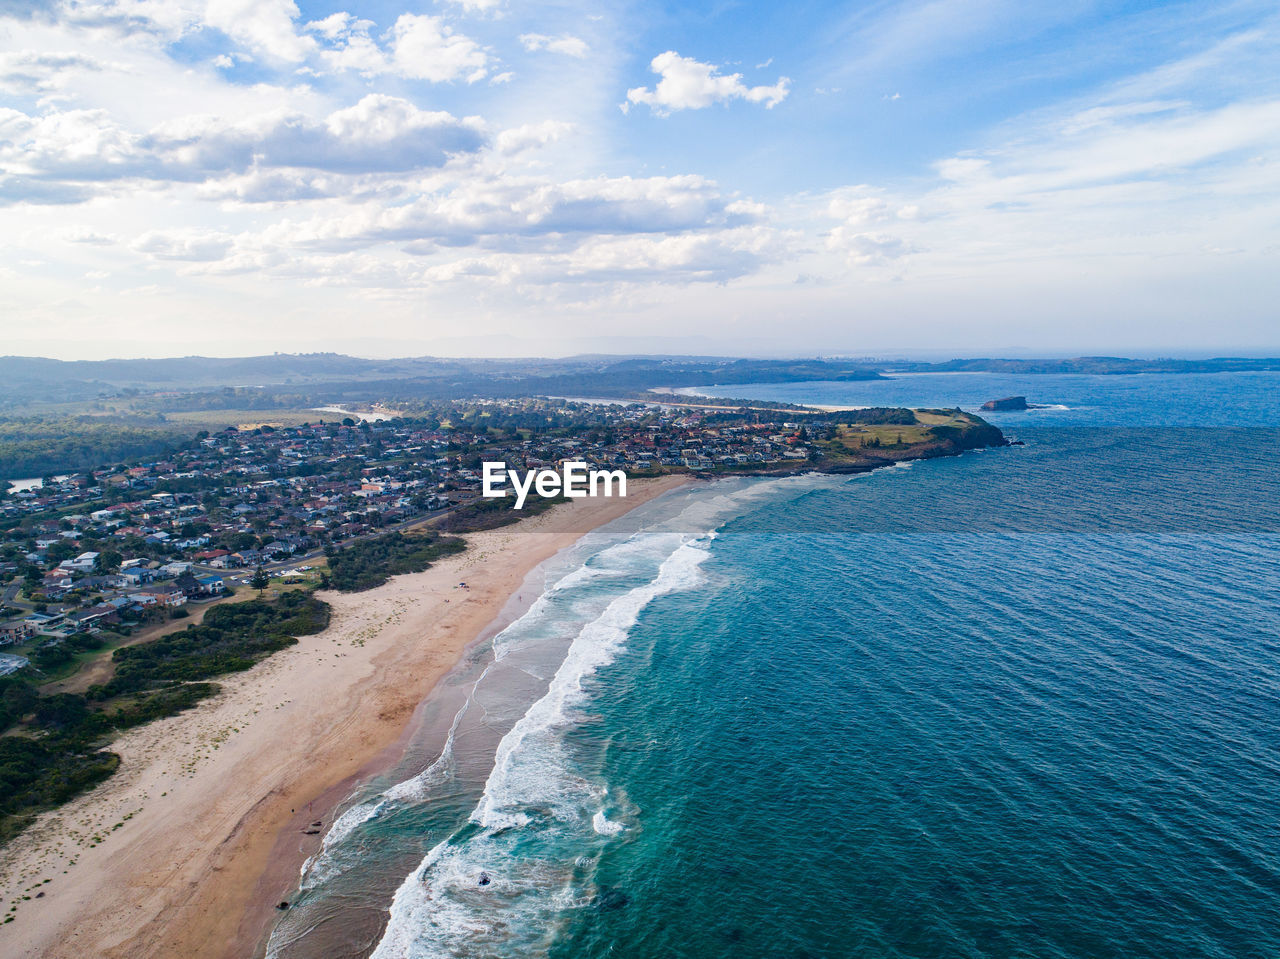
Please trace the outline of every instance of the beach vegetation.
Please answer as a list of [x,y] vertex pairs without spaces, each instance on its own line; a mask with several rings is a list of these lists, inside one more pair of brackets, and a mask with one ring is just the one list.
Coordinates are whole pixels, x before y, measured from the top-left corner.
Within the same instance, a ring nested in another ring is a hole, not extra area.
[[[276,598],[225,604],[209,608],[202,623],[139,645],[114,649],[112,659],[116,672],[108,682],[90,687],[86,693],[41,693],[33,680],[19,674],[0,678],[0,829],[0,843],[16,834],[40,811],[67,801],[112,775],[120,760],[109,748],[111,737],[119,732],[188,709],[220,691],[212,678],[247,669],[271,653],[297,643],[296,637],[320,632],[329,624],[329,607],[306,590],[284,592]],[[56,667],[73,658],[86,643],[101,646],[104,641],[93,637],[71,637],[60,642],[43,644],[31,657],[35,667],[46,661]]]
[[455,537],[428,531],[407,533],[394,532],[354,541],[340,548],[331,548],[326,553],[329,567],[328,582],[331,587],[344,592],[362,591],[383,585],[391,576],[426,570],[437,558],[464,550],[465,542]]

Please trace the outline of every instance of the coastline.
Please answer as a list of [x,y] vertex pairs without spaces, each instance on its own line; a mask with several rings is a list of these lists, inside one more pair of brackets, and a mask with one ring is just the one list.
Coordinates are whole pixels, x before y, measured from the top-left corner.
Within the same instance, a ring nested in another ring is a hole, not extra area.
[[323,595],[333,608],[333,624],[243,673],[222,678],[223,693],[190,711],[129,731],[112,744],[123,760],[118,774],[89,793],[42,817],[0,852],[0,889],[8,901],[20,900],[16,921],[0,927],[0,947],[9,955],[56,957],[239,957],[260,952],[277,904],[294,887],[303,860],[317,849],[322,837],[301,832],[315,820],[326,823],[353,783],[393,757],[419,704],[495,620],[531,571],[589,531],[692,479],[684,474],[632,482],[627,499],[576,500],[507,527],[466,535],[468,550],[364,593]]

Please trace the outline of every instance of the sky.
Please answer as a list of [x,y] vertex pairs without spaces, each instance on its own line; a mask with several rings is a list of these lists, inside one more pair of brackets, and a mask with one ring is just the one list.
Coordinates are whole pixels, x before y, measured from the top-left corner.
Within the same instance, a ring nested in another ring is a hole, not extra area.
[[445,355],[548,356],[589,351],[750,355],[1280,354],[1280,11],[1273,2],[913,0],[829,3],[405,0],[0,0],[0,354],[79,358],[336,351],[365,356]]

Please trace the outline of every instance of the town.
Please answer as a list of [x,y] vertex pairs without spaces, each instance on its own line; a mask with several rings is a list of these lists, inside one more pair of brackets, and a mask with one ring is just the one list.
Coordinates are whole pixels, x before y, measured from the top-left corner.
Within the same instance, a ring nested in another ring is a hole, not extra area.
[[[185,614],[187,606],[217,599],[258,577],[263,581],[322,580],[326,550],[377,532],[409,527],[476,501],[481,495],[483,459],[498,459],[531,471],[578,461],[646,476],[670,471],[747,472],[803,466],[820,455],[795,411],[711,409],[538,400],[494,400],[448,404],[378,421],[320,421],[302,426],[242,425],[214,433],[202,432],[161,460],[110,465],[79,474],[20,484],[0,501],[0,643],[44,661],[56,661],[58,644],[77,633],[104,629],[127,632]],[[8,653],[0,664],[0,674],[25,666],[28,658]]]
[[486,508],[511,509],[511,500],[484,500],[484,461],[502,461],[519,470],[542,471],[579,463],[640,476],[682,471],[705,475],[863,469],[894,460],[956,451],[953,436],[974,436],[958,448],[1004,441],[981,420],[961,412],[872,409],[835,413],[792,407],[594,402],[537,399],[456,401],[355,417],[297,425],[245,424],[199,433],[159,460],[108,465],[81,473],[18,483],[0,499],[0,647],[0,676],[26,666],[56,665],[69,658],[61,643],[78,634],[111,631],[116,637],[187,616],[189,606],[223,599],[238,588],[289,584],[328,585],[327,557],[351,542]]

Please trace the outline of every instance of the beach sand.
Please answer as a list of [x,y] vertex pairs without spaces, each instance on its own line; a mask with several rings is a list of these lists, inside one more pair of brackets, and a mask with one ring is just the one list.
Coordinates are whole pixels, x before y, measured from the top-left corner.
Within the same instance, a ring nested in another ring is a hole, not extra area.
[[582,499],[502,529],[467,534],[468,551],[364,593],[320,595],[333,605],[332,626],[246,671],[219,679],[224,692],[188,712],[125,733],[111,747],[122,756],[121,768],[109,781],[41,819],[0,851],[0,889],[6,909],[17,900],[16,921],[0,926],[0,953],[6,956],[219,959],[260,954],[280,900],[289,896],[305,858],[318,849],[323,834],[303,834],[313,821],[329,826],[331,811],[357,780],[390,763],[416,707],[493,621],[532,570],[588,531],[685,482],[688,477],[630,481],[627,499]]

